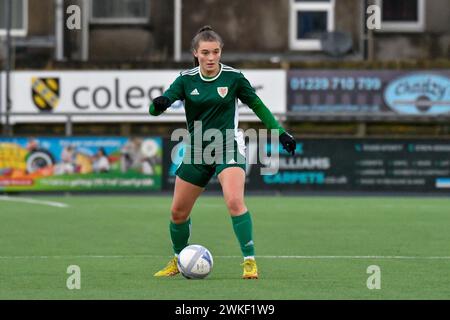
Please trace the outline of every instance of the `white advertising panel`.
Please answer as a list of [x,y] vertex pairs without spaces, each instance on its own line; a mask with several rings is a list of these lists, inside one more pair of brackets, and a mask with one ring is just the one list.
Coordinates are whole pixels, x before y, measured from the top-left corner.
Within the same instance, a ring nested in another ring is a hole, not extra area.
[[[143,122],[164,121],[185,121],[184,110],[182,102],[176,102],[162,115],[158,117],[150,116],[148,110],[151,101],[165,91],[179,74],[180,70],[163,70],[115,71],[16,71],[11,74],[11,97],[12,105],[10,122],[14,123],[21,122],[66,122],[69,114],[72,122],[112,122],[135,121]],[[250,82],[262,100],[275,115],[285,113],[286,107],[286,72],[282,70],[243,70],[244,74]],[[241,103],[240,108],[240,119],[248,121],[258,120],[251,109]],[[4,113],[6,103],[2,103]]]

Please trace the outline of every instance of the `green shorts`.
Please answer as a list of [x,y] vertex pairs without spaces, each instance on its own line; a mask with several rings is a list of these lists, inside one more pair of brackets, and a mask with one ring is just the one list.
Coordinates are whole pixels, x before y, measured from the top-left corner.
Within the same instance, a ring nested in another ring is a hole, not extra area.
[[234,151],[234,155],[233,159],[225,163],[225,161],[218,163],[207,164],[203,163],[199,164],[195,164],[192,160],[188,164],[183,160],[175,172],[176,175],[183,180],[203,188],[207,185],[210,180],[214,175],[218,175],[225,169],[231,167],[239,167],[246,171],[246,166],[245,155],[243,155],[242,148],[239,152],[237,148]]

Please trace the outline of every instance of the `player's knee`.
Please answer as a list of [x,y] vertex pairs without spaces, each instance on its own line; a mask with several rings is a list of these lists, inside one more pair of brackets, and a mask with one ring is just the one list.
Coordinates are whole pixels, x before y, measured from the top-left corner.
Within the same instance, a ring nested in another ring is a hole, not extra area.
[[188,219],[189,215],[176,215],[172,213],[171,219],[173,223],[178,224],[180,224],[186,222]]
[[238,214],[243,212],[244,210],[245,212],[245,205],[243,199],[239,197],[232,197],[226,200],[226,204],[228,209],[231,214]]
[[188,218],[190,213],[187,209],[181,206],[179,206],[173,205],[171,209],[171,218],[173,222],[177,224],[185,222]]

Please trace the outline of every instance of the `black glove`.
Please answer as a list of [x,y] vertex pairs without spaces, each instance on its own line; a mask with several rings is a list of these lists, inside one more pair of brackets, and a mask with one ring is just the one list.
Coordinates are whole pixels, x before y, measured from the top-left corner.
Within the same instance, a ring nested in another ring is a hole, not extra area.
[[279,140],[285,150],[293,155],[295,155],[296,146],[296,142],[292,136],[286,132],[284,132],[279,136]]
[[158,96],[160,97],[156,97],[153,101],[154,106],[156,111],[161,112],[163,112],[168,108],[172,105],[171,104],[170,99],[164,96]]

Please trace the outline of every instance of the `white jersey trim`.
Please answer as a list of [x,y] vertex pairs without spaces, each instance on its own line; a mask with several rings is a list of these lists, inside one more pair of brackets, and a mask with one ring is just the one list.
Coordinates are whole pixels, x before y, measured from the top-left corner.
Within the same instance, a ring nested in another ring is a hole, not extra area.
[[245,159],[245,151],[246,149],[244,137],[242,132],[238,130],[239,116],[239,107],[238,100],[236,97],[235,102],[235,108],[234,127],[234,139],[236,142],[238,147],[238,151]]
[[233,72],[237,73],[241,73],[241,71],[226,65],[223,65],[223,71]]
[[181,74],[182,76],[187,75],[194,75],[198,73],[199,71],[199,67],[195,67],[195,68],[181,72]]
[[199,74],[200,78],[204,81],[209,82],[216,80],[221,74],[223,70],[223,64],[221,63],[219,63],[220,67],[220,71],[219,72],[215,77],[208,79],[209,78],[204,78],[204,77],[200,71]]

